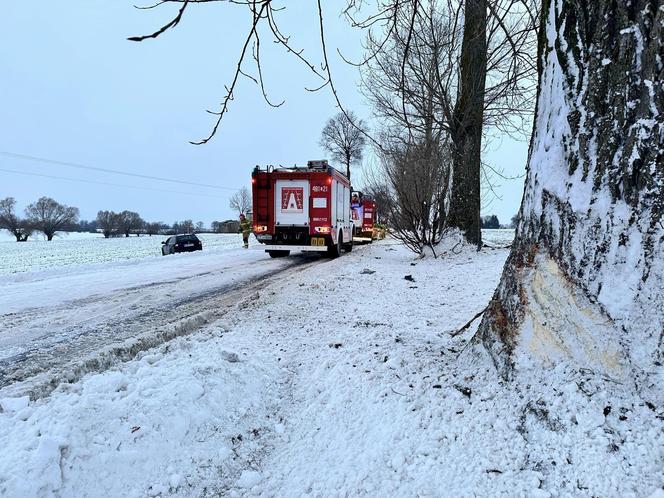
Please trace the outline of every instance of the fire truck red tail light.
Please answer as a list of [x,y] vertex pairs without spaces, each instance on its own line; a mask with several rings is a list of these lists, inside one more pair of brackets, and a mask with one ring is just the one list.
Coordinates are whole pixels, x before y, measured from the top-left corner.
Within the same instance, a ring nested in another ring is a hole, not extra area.
[[332,183],[332,178],[328,178],[327,181],[328,185],[331,185]]
[[317,233],[328,234],[331,232],[331,227],[327,226],[323,226],[319,227],[315,227],[314,229]]
[[268,228],[267,226],[261,226],[258,225],[254,226],[254,232],[258,233],[267,232]]

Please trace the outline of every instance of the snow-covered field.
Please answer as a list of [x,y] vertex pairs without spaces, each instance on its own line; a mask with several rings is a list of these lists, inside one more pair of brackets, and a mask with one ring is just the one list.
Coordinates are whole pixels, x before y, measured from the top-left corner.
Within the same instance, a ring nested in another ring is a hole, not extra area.
[[[38,236],[30,238],[27,243],[18,243],[5,231],[0,231],[0,276],[9,274],[49,270],[65,267],[88,265],[102,265],[108,263],[161,257],[161,243],[167,236],[122,237],[105,239],[101,234],[83,233],[60,233],[50,243]],[[204,252],[217,253],[230,249],[237,248],[242,239],[236,234],[199,234],[199,238],[203,241]]]
[[[232,310],[190,335],[174,339],[100,373],[88,373],[78,382],[61,384],[50,396],[31,401],[27,398],[3,398],[0,419],[0,496],[169,496],[565,496],[640,497],[653,495],[663,485],[664,436],[661,407],[649,407],[628,385],[567,364],[544,371],[523,371],[510,384],[499,380],[488,359],[468,345],[474,327],[456,337],[449,335],[485,306],[494,289],[508,250],[455,250],[437,260],[419,260],[394,241],[386,240],[331,261],[325,260],[278,274],[235,304]],[[247,267],[262,266],[265,254],[245,252]]]
[[514,229],[483,229],[482,234],[484,243],[491,246],[499,247],[503,247],[509,245],[512,241],[514,237]]

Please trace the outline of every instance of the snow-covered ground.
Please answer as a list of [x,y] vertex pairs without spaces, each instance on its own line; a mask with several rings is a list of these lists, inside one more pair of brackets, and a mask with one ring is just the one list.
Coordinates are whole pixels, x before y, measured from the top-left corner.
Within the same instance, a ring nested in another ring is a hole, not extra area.
[[[195,333],[172,340],[100,373],[90,373],[78,382],[61,384],[50,396],[31,401],[27,398],[4,398],[0,404],[0,495],[5,496],[379,496],[650,496],[663,486],[664,436],[661,407],[649,406],[627,385],[585,369],[564,365],[544,371],[522,371],[510,384],[500,381],[488,359],[466,347],[474,327],[456,337],[449,335],[485,306],[497,283],[508,250],[455,250],[439,259],[417,260],[399,244],[389,240],[353,251],[334,261],[325,260],[280,273],[234,305],[232,310]],[[243,257],[266,258],[260,251]]]
[[[161,257],[161,243],[169,236],[157,235],[153,236],[105,238],[101,234],[85,233],[71,233],[61,232],[50,242],[39,236],[34,236],[24,243],[17,243],[9,232],[0,230],[0,278],[4,275],[27,272],[44,271],[74,267],[87,266],[94,268],[113,262],[132,261]],[[239,234],[198,234],[204,245],[204,252],[217,254],[238,247]]]
[[512,241],[515,233],[514,229],[483,229],[482,231],[484,243],[492,247],[504,247],[509,245]]

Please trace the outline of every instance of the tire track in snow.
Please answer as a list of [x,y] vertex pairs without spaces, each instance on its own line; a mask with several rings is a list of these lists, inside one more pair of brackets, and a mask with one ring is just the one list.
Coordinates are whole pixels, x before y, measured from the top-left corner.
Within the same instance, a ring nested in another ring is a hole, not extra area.
[[[127,316],[128,308],[127,297],[135,296],[140,302],[146,288],[169,291],[180,282],[182,278],[125,289],[108,294],[65,303],[52,310],[30,309],[19,323],[34,323],[38,327],[53,320],[54,316],[66,319],[73,313],[86,317],[81,319],[73,318],[53,335],[38,338],[28,347],[17,348],[17,352],[0,360],[0,397],[7,396],[29,395],[33,400],[47,395],[61,384],[76,382],[87,373],[103,371],[118,363],[133,359],[138,353],[160,345],[177,337],[193,333],[209,323],[235,310],[244,303],[256,298],[257,293],[285,272],[301,271],[317,263],[320,259],[298,255],[288,260],[284,266],[261,273],[251,280],[239,279],[201,292],[179,296],[153,306],[136,306],[136,312]],[[96,306],[103,309],[103,316],[90,316]],[[117,302],[109,307],[108,302],[114,298]],[[122,312],[122,319],[118,319],[117,312]],[[200,274],[186,278],[194,280]],[[7,315],[0,317],[4,321]]]

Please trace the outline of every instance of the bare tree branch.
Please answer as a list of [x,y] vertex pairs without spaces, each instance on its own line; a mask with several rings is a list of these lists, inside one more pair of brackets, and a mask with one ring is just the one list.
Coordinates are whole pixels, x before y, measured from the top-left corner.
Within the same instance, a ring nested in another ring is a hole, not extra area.
[[[139,42],[151,38],[156,38],[167,30],[172,28],[178,25],[189,3],[189,0],[184,0],[181,8],[180,8],[176,17],[156,31],[149,35],[129,37],[128,40],[133,41]],[[158,6],[157,4],[152,7]]]

